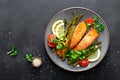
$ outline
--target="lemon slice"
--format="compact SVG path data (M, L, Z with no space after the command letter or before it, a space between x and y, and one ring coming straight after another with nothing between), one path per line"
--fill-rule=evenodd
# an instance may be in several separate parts
M56 35L59 39L63 40L62 39L63 36L60 35L64 35L64 31L65 31L64 27L64 23L62 23L58 24L58 26L56 28Z
M63 23L63 20L58 20L54 22L52 26L52 32L55 36L56 34L56 28L58 25L59 24Z
M88 58L89 63L90 62L94 62L98 60L100 57L100 49L99 49L94 53L92 53Z

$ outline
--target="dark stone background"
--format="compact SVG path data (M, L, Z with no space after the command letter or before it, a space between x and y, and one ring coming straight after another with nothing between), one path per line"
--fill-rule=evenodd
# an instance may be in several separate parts
M119 34L120 26L120 0L0 0L0 80L120 80L120 44L119 46L120 38L120 32ZM48 56L44 47L44 35L47 24L54 14L61 10L65 8L71 7L74 6L80 6L88 8L93 10L97 12L105 21L108 26L110 33L111 40L110 41L110 47L107 53L107 54L102 62L94 68L90 70L83 72L75 73L64 70L60 68L53 63ZM33 53L34 55L41 56L43 60L43 64L42 67L38 68L39 69L33 68L31 64L26 62L24 58L25 53ZM10 50L10 49L14 44L19 52L19 55L16 57L11 57L5 53Z

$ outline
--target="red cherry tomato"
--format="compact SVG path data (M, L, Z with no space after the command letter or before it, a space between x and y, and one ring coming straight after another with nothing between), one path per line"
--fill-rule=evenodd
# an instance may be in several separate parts
M83 59L85 60L80 60L79 65L83 67L88 66L89 62L88 59Z
M57 38L54 34L50 34L49 36L48 34L48 46L52 48L55 48L57 44L52 42L51 41L52 38L56 39Z
M54 43L49 43L48 41L48 46L52 48L54 48L58 45Z
M84 20L86 21L84 22L92 24L94 23L94 19L92 18L88 18Z
M56 35L52 34L49 34L48 37L48 42L50 43L54 43L52 42L51 41L52 38L56 39L57 38Z

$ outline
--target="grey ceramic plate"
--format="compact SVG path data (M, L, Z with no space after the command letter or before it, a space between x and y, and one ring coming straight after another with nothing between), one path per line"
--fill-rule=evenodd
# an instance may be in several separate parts
M45 32L44 41L45 46L47 53L53 62L60 67L66 70L76 72L84 71L90 69L94 67L103 60L104 56L105 56L109 46L109 39L110 41L109 36L109 34L108 29L104 21L98 14L91 10L86 8L80 7L69 7L71 8L67 8L59 12L52 18L48 24ZM48 35L51 34L51 30L53 22L55 22L57 20L67 18L65 19L70 20L72 16L72 14L74 10L78 13L76 14L82 14L80 13L84 14L84 16L81 21L84 20L85 20L85 18L91 17L98 16L100 20L100 24L101 23L105 25L105 29L100 35L98 39L98 40L102 41L101 46L102 46L101 51L101 55L98 61L91 63L86 67L72 67L72 66L67 64L67 59L66 61L62 61L56 54L55 52L52 52L51 48L49 48L47 40Z

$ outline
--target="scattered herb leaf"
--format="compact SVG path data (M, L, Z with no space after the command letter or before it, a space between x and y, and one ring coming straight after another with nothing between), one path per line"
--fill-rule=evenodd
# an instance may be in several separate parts
M18 51L16 49L14 45L11 50L5 54L9 54L11 56L17 56L18 55Z
M18 51L15 50L15 51L10 54L10 56L17 56L18 55Z
M33 55L31 53L27 53L26 55L25 53L25 58L27 62L32 62L33 58Z

